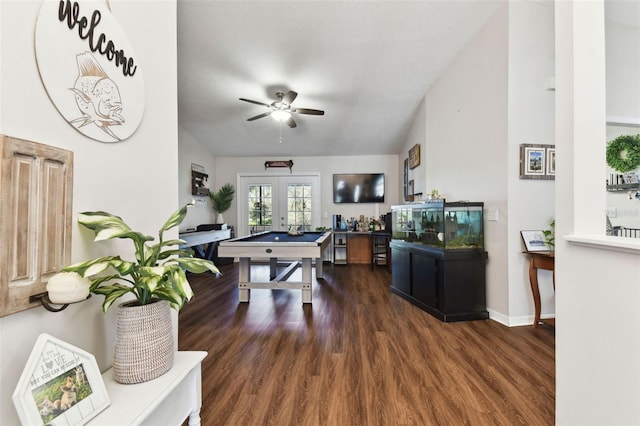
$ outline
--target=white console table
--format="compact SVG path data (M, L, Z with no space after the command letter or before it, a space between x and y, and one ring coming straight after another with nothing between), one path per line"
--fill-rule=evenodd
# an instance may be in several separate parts
M190 426L200 426L201 391L201 363L208 353L203 351L185 352L178 351L175 357L174 366L165 374L153 380L137 384L122 384L115 382L113 378L112 369L107 370L102 376L111 405L89 422L90 426L99 425L118 426L129 425L181 425L188 416Z

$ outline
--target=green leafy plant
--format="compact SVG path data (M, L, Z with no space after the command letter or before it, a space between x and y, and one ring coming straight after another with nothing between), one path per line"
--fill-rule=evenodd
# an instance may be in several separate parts
M231 206L235 193L235 187L230 183L226 183L216 192L210 192L209 196L212 201L213 207L217 212L221 214L228 210Z
M606 152L606 160L608 165L612 168L623 173L631 171L640 166L640 134L636 135L623 135L616 138L607 145Z
M105 313L118 298L130 293L135 296L137 304L144 305L159 300L167 300L173 308L179 309L194 296L183 269L196 273L208 271L219 273L218 268L209 260L194 258L192 250L175 248L185 242L179 239L164 241L163 236L164 232L179 225L185 218L189 203L172 214L158 232L158 243L151 244L155 238L132 230L120 217L101 211L79 213L78 222L85 227L95 232L94 242L118 238L131 240L135 250L135 261L124 260L119 255L101 257L64 267L63 271L77 272L91 281L90 292L105 296L102 308Z
M542 232L544 237L544 241L546 245L551 249L549 250L554 250L555 244L555 219L550 222L550 229L543 230Z

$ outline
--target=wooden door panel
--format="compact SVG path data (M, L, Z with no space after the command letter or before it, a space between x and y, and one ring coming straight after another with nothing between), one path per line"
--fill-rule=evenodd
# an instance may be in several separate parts
M29 296L46 291L46 280L69 262L71 249L73 152L30 141L0 135L0 149L2 156L0 167L0 252L7 254L0 257L0 317L39 305L29 302Z

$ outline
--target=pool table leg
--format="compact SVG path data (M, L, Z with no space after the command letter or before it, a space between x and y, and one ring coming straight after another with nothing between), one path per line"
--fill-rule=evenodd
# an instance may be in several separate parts
M277 263L278 259L276 258L270 258L270 280L272 280L278 275L277 270Z
M311 287L312 269L312 258L302 258L302 303L312 303L312 291Z
M251 267L250 258L242 257L239 260L239 281L238 285L239 291L239 302L249 302L250 296L250 289L246 286L251 280Z
M318 279L323 278L323 259L321 258L316 258L316 278Z

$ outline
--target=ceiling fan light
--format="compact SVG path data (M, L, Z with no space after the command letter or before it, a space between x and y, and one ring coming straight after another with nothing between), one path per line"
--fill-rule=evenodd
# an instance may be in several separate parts
M276 110L271 113L271 117L278 121L279 121L283 122L288 120L291 116L292 115L288 112L283 110Z

